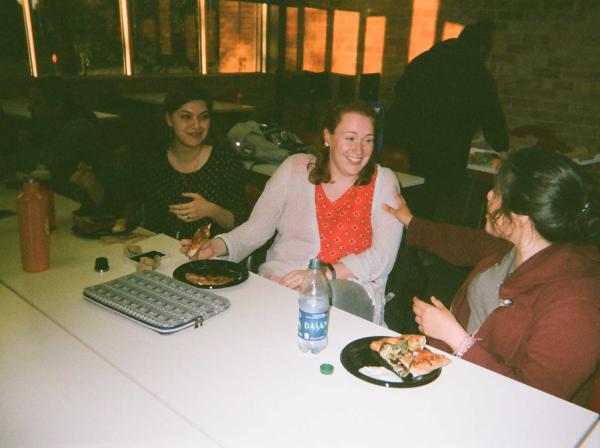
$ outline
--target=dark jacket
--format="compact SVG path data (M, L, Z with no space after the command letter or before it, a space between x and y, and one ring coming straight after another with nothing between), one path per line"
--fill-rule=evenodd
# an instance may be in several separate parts
M385 137L386 142L408 151L412 168L418 174L427 176L434 172L436 176L444 176L451 181L465 174L468 155L474 133L481 128L488 143L497 151L505 151L509 147L505 121L496 90L496 86L481 57L477 55L459 39L450 39L437 44L411 61L395 86L395 101L386 113Z
M498 308L486 319L476 334L477 342L462 358L562 398L581 403L585 403L588 384L600 360L600 257L596 248L553 244L525 261L499 286L500 299L510 299L511 305ZM436 223L415 217L407 230L408 244L426 249L454 264L475 266L454 298L452 312L465 329L470 313L466 288L476 275L498 263L512 247L511 243L488 235L484 231Z

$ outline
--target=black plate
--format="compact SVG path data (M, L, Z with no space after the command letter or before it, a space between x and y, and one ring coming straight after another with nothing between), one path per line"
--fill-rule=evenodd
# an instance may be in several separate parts
M73 224L72 228L72 232L79 237L91 239L96 239L105 236L114 236L118 237L118 236L130 234L134 228L129 228L122 232L113 232L111 227L106 228L94 231L85 231Z
M247 270L244 265L224 260L196 260L184 264L177 267L173 273L173 277L178 280L182 281L202 289L219 289L237 285L248 279L249 275ZM200 285L186 280L185 275L190 272L195 274L210 275L222 275L231 276L232 280L228 283L221 285Z
M356 340L345 346L340 355L340 359L344 367L354 376L370 383L393 388L408 388L422 386L432 382L440 376L441 368L435 370L425 375L414 378L410 374L400 382L390 382L373 378L358 371L363 367L368 366L382 366L393 372L381 358L378 353L368 347L372 341L390 336L372 336Z

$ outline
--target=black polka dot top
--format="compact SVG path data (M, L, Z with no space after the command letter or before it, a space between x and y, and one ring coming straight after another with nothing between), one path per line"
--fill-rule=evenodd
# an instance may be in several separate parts
M192 237L197 228L211 221L208 217L192 222L183 222L169 211L169 205L187 202L189 198L181 196L181 193L188 192L198 193L206 199L232 212L236 226L245 221L248 216L247 204L244 187L245 171L233 152L228 147L213 147L212 153L202 168L192 173L181 173L175 170L168 161L166 151L155 152L147 155L142 164L141 176L136 183L137 197L143 208L142 223L144 227L157 233L163 233L179 239ZM224 231L213 222L212 236Z

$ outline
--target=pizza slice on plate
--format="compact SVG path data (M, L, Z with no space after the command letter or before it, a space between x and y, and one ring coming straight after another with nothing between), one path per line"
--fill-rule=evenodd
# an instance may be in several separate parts
M371 342L370 348L379 353L380 357L391 367L394 372L402 378L404 378L410 374L414 377L422 376L446 365L451 362L448 358L425 349L426 340L425 336L419 335L404 335L399 337L391 337L379 339Z

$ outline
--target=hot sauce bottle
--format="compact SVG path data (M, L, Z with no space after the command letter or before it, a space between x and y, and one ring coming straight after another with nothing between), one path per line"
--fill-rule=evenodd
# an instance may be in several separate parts
M40 189L39 183L34 178L29 178L24 182L23 192L16 198L16 203L19 227L22 267L25 272L39 272L49 269L49 232L48 197Z

